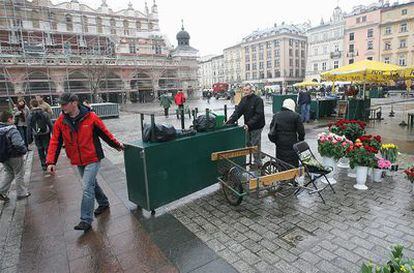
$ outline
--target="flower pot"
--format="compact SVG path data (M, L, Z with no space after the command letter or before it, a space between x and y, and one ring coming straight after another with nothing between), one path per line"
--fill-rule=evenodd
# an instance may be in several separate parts
M356 180L357 184L354 185L354 188L361 190L366 190L369 188L365 185L367 178L368 167L364 166L357 166L355 167L356 171Z
M337 167L346 169L349 168L350 168L349 162L349 158L345 157L341 158L340 158L338 162Z
M323 156L322 159L322 164L327 167L331 167L332 169L332 171L328 174L326 176L331 184L336 184L337 182L334 177L336 173L337 162L334 158L330 157L327 157ZM323 176L320 180L321 182L326 184L328 183L324 177Z
M374 168L373 171L373 181L376 182L382 182L382 176L384 171L385 170L381 169Z
M354 168L355 169L350 168L349 167L347 176L352 178L356 178L356 169Z
M373 168L368 168L367 173L367 178L370 179L374 179L372 178L373 174Z

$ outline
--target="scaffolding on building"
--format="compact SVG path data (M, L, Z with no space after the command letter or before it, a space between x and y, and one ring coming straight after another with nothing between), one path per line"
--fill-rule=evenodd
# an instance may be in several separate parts
M36 5L37 1L29 2L25 0L0 0L0 60L0 98L11 100L18 96L32 97L36 95L46 96L46 100L53 103L61 92L71 92L81 95L87 99L124 102L128 94L143 102L156 98L155 87L160 90L179 90L182 76L179 70L189 68L186 64L168 57L169 51L165 47L165 42L161 37L154 35L149 35L145 38L137 36L132 37L128 36L132 31L140 31L142 20L137 19L135 28L131 27L130 22L120 15L112 15L109 24L105 24L103 19L97 14L91 15L86 11L79 9L72 11L46 6ZM118 47L129 45L129 53L123 54L118 54ZM127 67L130 75L123 77L122 72ZM147 26L151 29L152 25L147 15L146 20ZM105 34L104 29L110 29L110 35Z

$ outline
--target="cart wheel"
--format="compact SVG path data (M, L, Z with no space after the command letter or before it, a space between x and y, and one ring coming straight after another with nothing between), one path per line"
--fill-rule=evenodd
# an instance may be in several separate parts
M279 169L277 163L274 161L269 161L262 165L261 170L261 174L262 176L267 175L273 174L279 172Z
M240 194L244 193L243 192L243 187L241 182L242 180L242 172L236 167L232 167L227 174L226 181L227 185ZM237 206L242 202L243 196L239 196L236 194L231 190L224 185L222 185L223 190L225 197L230 204L234 206Z
M155 210L151 210L151 215L155 215L156 213L156 211Z

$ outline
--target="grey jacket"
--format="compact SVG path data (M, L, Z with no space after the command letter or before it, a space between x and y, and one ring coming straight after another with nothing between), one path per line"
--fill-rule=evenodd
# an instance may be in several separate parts
M27 153L27 149L23 140L20 134L15 125L11 125L3 123L0 123L0 134L4 134L5 133L11 144L10 151L10 157L14 157L13 158L22 156Z
M27 122L28 116L30 112L29 108L26 105L25 107L23 110L23 111L18 110L18 109L16 106L14 109L14 115L15 121L17 126L26 126L27 128ZM23 114L25 118L24 119L20 116Z

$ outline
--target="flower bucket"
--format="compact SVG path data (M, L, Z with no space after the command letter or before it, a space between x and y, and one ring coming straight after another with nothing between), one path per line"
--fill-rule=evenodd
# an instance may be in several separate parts
M346 157L341 157L343 158L339 159L337 166L337 167L346 169L350 168L349 161L350 160Z
M327 157L323 156L322 159L322 164L327 167L331 167L333 170L328 174L326 176L331 184L336 184L337 182L335 178L334 177L336 173L337 162L334 158L330 157ZM322 177L321 180L322 183L328 184L328 183L324 177Z
M366 190L369 188L365 185L367 178L368 167L364 166L357 166L355 167L356 171L356 180L357 184L354 185L354 188L361 190Z
M347 176L352 178L356 178L356 169L354 168L355 169L350 168L349 167Z
M376 182L382 182L382 176L384 171L385 170L381 169L374 168L373 171L373 181Z
M367 179L373 179L373 176L372 178L373 174L373 168L368 168L367 173Z

